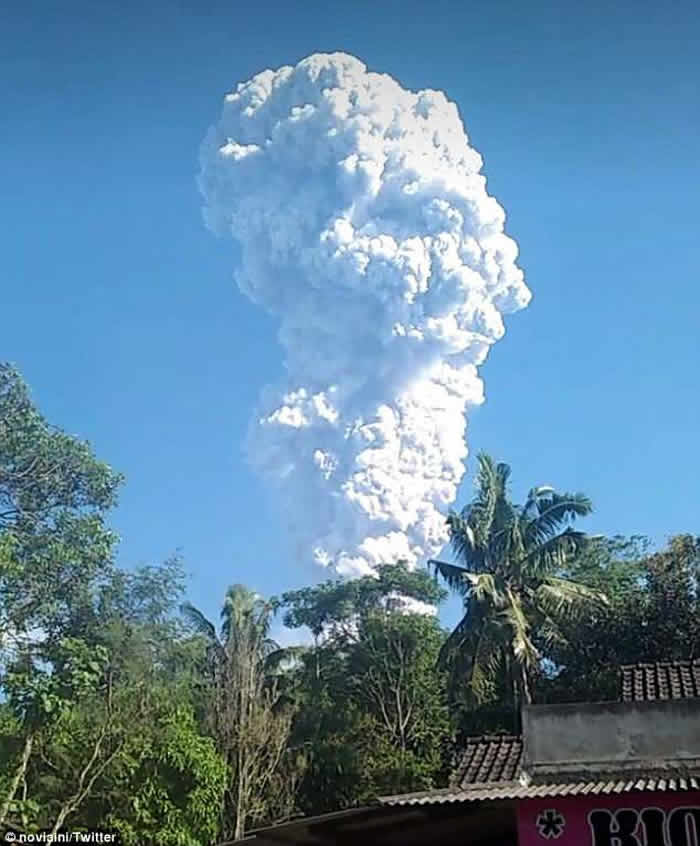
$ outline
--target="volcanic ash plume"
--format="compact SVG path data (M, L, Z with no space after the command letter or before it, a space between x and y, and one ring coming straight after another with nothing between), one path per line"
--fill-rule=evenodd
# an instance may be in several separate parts
M525 307L531 296L516 265L517 245L504 234L504 210L487 192L480 155L470 146L456 107L439 91L408 92L389 76L369 72L359 60L344 54L312 55L295 66L262 72L227 96L220 120L208 133L202 147L200 180L206 224L215 232L232 236L241 248L237 281L244 294L280 319L279 339L285 351L288 385L282 390L266 389L249 438L248 453L254 467L273 483L299 554L348 575L370 574L378 563L407 559L412 564L437 552L446 540L445 515L464 472L466 411L484 399L477 371L492 344L505 334L501 315Z

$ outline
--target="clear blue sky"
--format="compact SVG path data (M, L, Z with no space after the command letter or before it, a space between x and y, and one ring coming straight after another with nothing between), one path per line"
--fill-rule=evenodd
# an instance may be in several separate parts
M474 146L483 154L490 190L505 207L534 301L511 319L482 372L488 402L470 419L470 448L487 450L513 464L516 495L535 482L584 491L594 499L596 514L586 525L592 531L648 534L659 540L676 531L699 531L700 305L698 224L700 100L700 10L688 0L663 10L658 3L453 2L243 3L196 0L55 3L34 0L5 11L0 39L0 83L4 116L0 234L2 356L19 365L47 418L93 443L99 455L128 476L113 523L122 536L121 564L158 561L180 546L191 573L190 598L215 615L227 584L240 580L267 594L302 585L313 575L288 566L274 508L241 458L240 447L259 389L282 373L274 323L241 296L233 282L233 248L204 230L195 179L199 143L230 88L265 68L295 63L312 52L346 51L411 88L442 88L459 106Z

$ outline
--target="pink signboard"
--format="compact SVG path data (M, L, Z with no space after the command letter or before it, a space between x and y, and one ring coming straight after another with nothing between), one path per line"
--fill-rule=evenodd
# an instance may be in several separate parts
M700 846L700 792L677 793L633 793L611 796L600 795L530 800L520 802L518 810L519 846L625 846Z

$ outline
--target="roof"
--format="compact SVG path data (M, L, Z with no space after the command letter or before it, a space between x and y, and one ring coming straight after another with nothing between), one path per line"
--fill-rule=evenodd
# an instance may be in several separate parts
M518 736L502 734L477 736L468 739L448 788L379 798L380 803L388 806L403 805L420 805L519 799L573 795L621 794L631 792L700 791L700 771L665 767L635 771L598 773L594 779L589 772L534 777L523 770L523 739ZM690 661L674 661L628 665L621 667L621 702L633 702L700 698L700 659Z
M686 661L644 663L622 666L621 671L621 701L626 702L665 700L674 700L700 697L700 660Z
M369 843L387 846L420 846L431 842L454 846L467 842L481 845L510 842L515 831L516 818L510 803L490 803L487 807L425 803L420 806L392 806L377 802L370 806L329 813L310 818L302 818L250 832L243 841L229 841L218 846L236 846L240 843L248 843L253 846L336 846L340 843Z
M484 735L467 739L466 745L454 773L452 780L452 787L464 788L496 782L507 782L517 780L521 769L523 742L521 737L510 735Z
M448 788L379 798L383 805L421 805L506 800L574 795L621 794L631 792L700 790L700 773L695 762L691 768L670 765L621 771L564 773L535 775L523 769L523 737L503 734L468 738ZM623 687L622 702L693 698L700 692L700 661L633 665L622 668Z
M401 805L406 806L429 804L462 803L485 801L527 799L580 795L619 794L637 792L676 792L695 791L700 789L700 777L650 773L641 777L637 775L623 778L607 777L601 780L579 779L550 783L527 783L525 779L519 781L485 784L467 789L452 788L393 796L379 797L382 804L389 806Z

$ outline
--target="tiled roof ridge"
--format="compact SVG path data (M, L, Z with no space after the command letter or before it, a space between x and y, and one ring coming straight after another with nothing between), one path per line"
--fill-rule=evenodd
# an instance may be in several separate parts
M466 738L466 743L491 742L507 740L512 741L522 741L522 735L518 735L504 732L502 733L494 733L478 735L471 735Z
M595 768L595 775L597 780L607 782L646 779L666 780L684 778L696 778L700 773L700 761L695 759L688 761L674 761L666 763L659 762L647 764L640 762L630 767L607 765ZM531 772L523 773L526 782L534 786L539 785L578 783L592 780L592 776L590 767L581 766L581 768L564 770L558 769L547 772Z
M510 782L519 779L523 745L522 736L504 733L473 736L466 738L460 759L451 779L451 786L459 787Z
M620 669L624 671L628 669L641 668L645 669L657 667L680 666L696 665L700 666L700 657L686 659L672 659L653 661L639 661L620 665Z
M664 700L674 700L700 697L700 658L681 659L651 662L639 662L620 666L621 689L621 700L626 702Z

